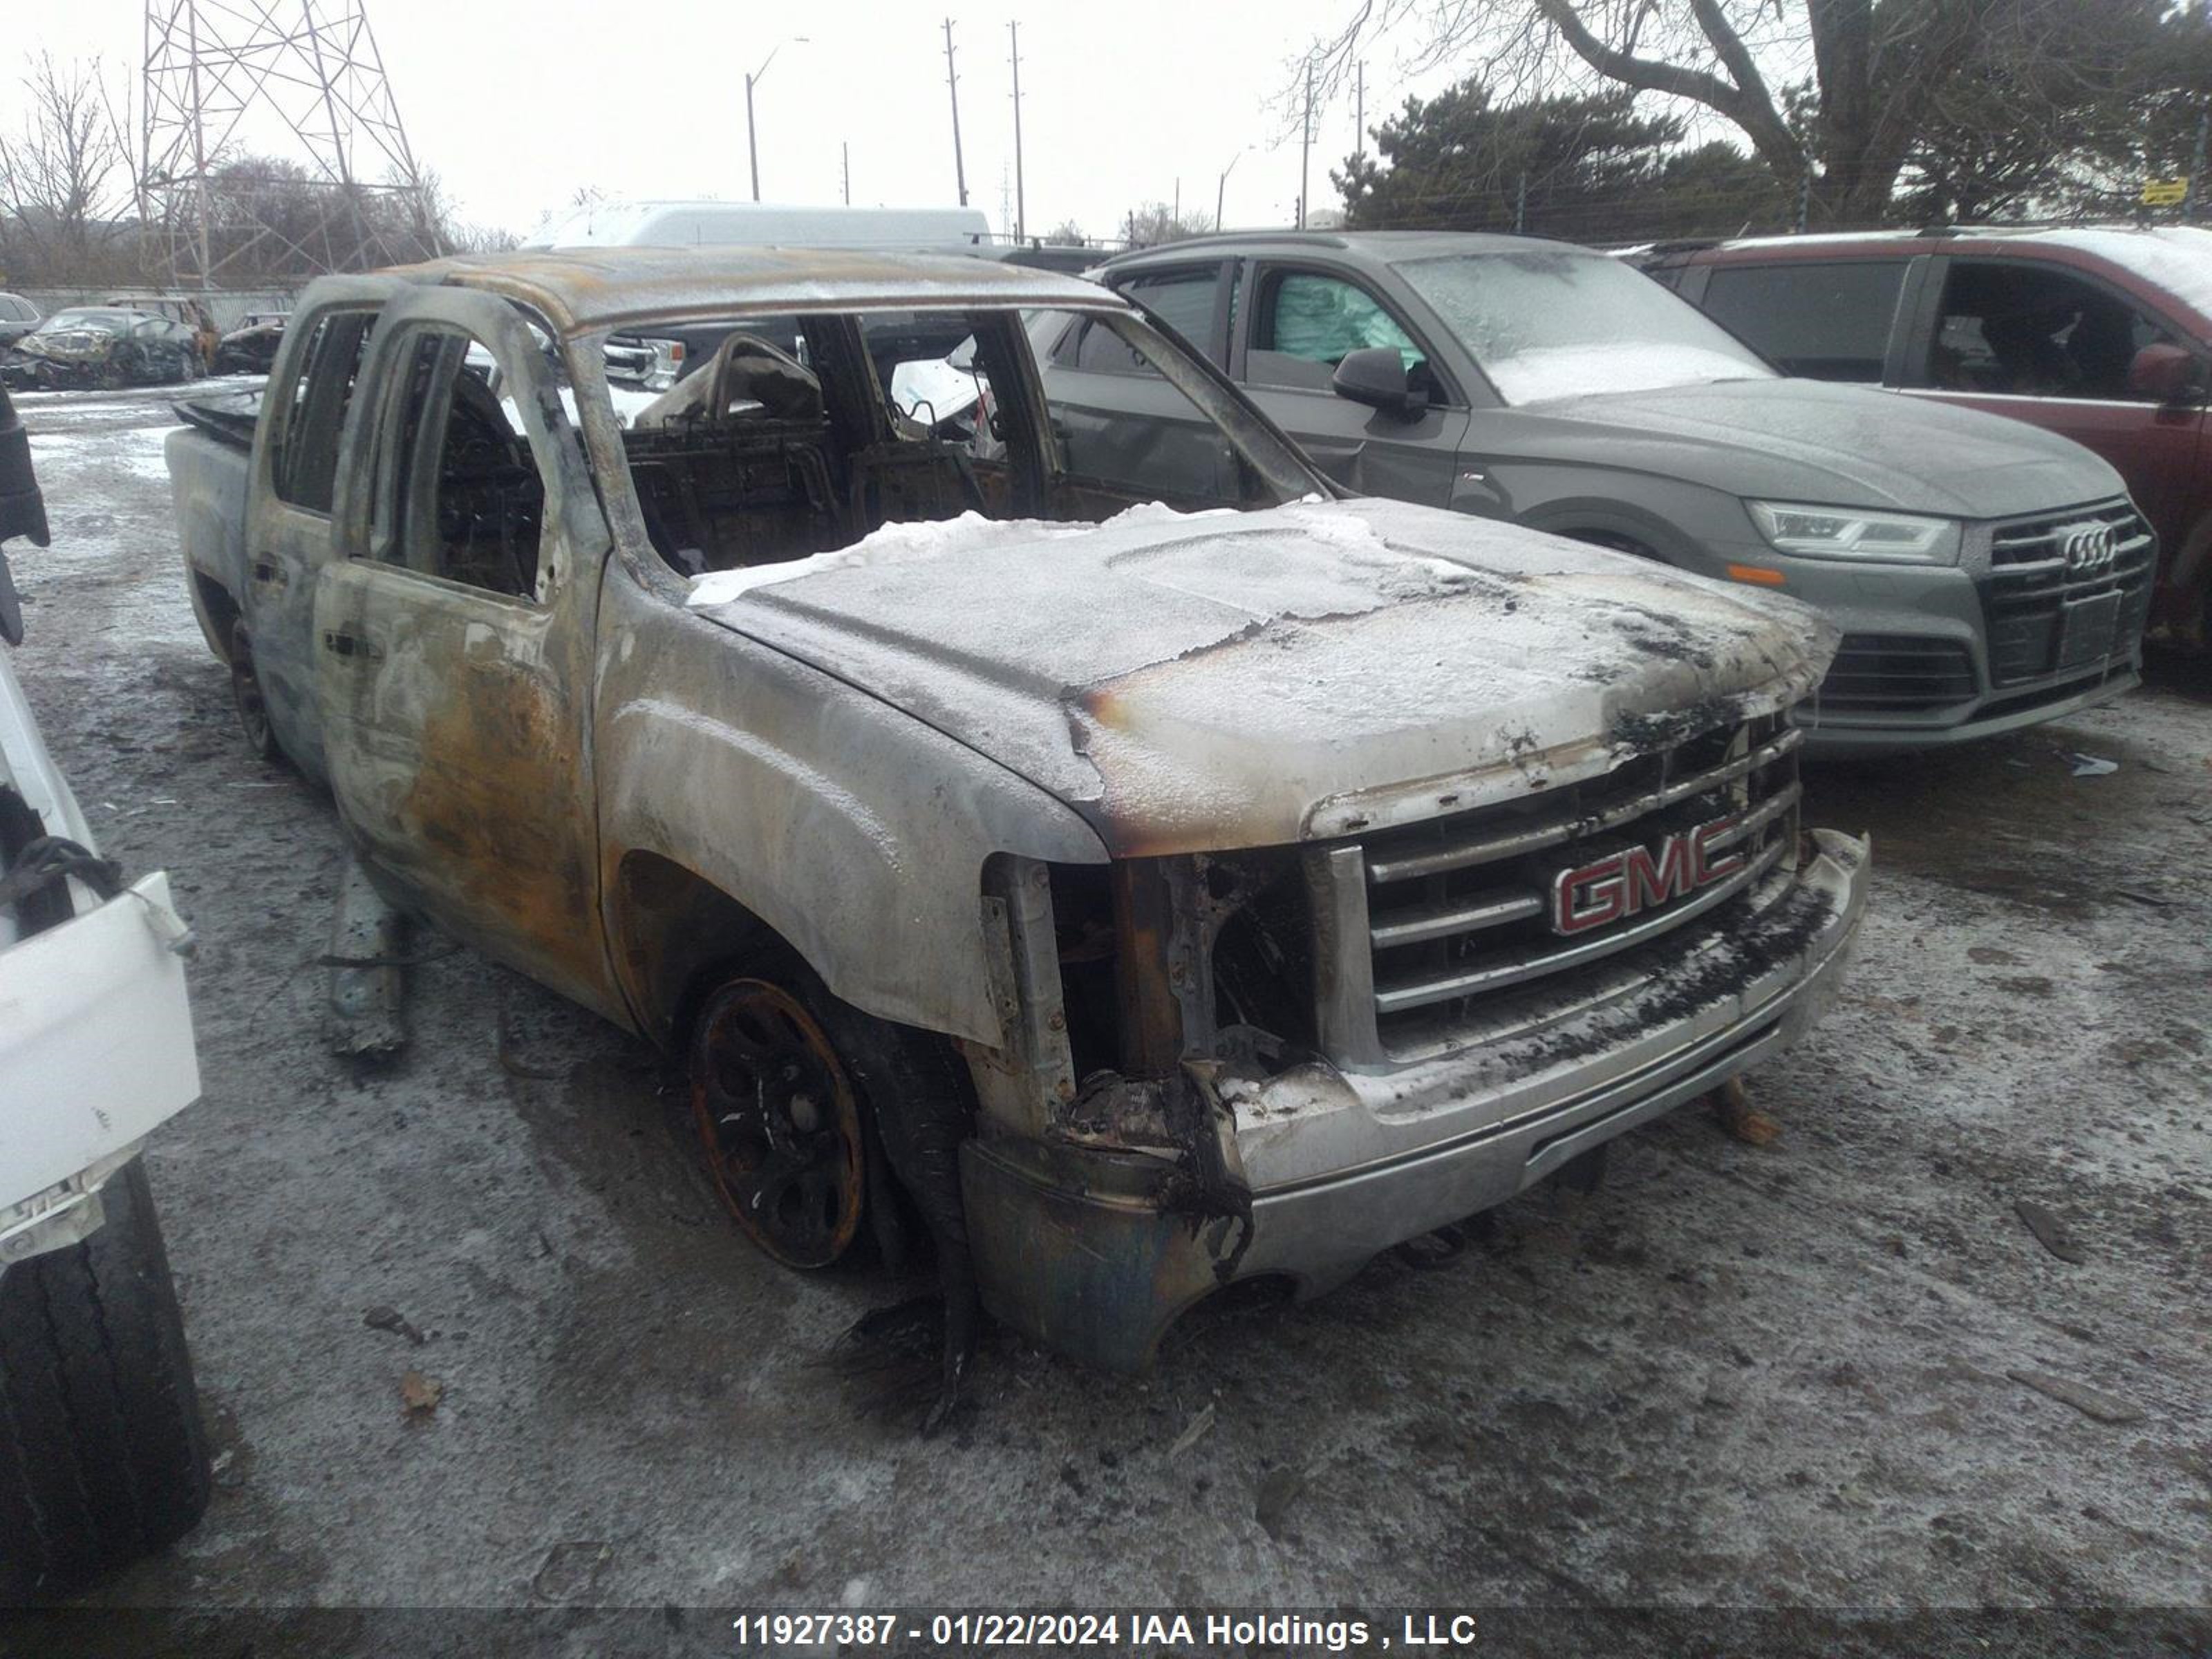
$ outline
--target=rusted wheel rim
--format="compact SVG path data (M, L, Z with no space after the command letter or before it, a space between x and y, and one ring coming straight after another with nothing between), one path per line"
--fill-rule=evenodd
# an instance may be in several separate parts
M738 980L714 994L694 1039L691 1070L695 1117L715 1185L739 1225L771 1256L795 1268L826 1267L844 1254L857 1233L864 1200L864 1146L857 1101L845 1070L821 1026L796 999L777 986L757 980Z
M243 732L250 746L257 754L268 755L271 746L271 730L267 706L253 666L249 638L242 627L233 629L231 657L231 678L234 701Z

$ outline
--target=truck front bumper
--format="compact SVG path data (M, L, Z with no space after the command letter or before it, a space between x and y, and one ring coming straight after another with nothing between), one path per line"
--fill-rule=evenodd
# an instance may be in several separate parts
M0 1266L76 1241L99 1223L98 1189L152 1129L198 1097L200 1088L179 945L190 934L171 906L166 875L155 872L100 906L0 950Z
M1528 1034L1455 1049L1376 1073L1352 1073L1315 1061L1267 1078L1224 1077L1215 1097L1236 1118L1235 1149L1252 1197L1249 1237L1235 1218L1191 1216L1158 1160L1133 1153L1010 1139L970 1140L962 1152L969 1235L986 1306L1035 1340L1110 1370L1142 1370L1176 1317L1229 1282L1273 1278L1304 1297L1332 1289L1389 1247L1505 1201L1589 1150L1709 1091L1791 1045L1832 1001L1863 916L1871 862L1866 842L1816 830L1809 858L1753 897L1754 920L1716 930L1709 944Z

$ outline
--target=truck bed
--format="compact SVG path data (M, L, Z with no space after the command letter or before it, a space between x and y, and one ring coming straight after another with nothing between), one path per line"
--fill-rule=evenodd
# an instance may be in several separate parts
M171 434L165 446L180 548L190 579L191 598L211 649L228 659L228 633L246 579L246 537L252 433L258 415L258 392L173 405L184 425Z

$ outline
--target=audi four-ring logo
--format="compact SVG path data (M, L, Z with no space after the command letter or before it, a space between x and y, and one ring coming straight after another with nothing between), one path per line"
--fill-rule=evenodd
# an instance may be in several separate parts
M2071 574L2091 573L2103 569L2113 562L2116 550L2112 526L2103 524L2085 524L2069 527L2061 532L2066 568Z

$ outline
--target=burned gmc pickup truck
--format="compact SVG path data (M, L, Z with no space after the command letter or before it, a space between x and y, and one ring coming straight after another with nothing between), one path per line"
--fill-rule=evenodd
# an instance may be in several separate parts
M329 785L362 872L386 900L689 1059L698 1133L714 1179L739 1225L779 1261L819 1268L869 1235L891 1254L927 1231L947 1290L949 1392L980 1304L1032 1337L1107 1367L1141 1366L1173 1318L1227 1283L1262 1279L1316 1293L1390 1246L1494 1204L1784 1048L1819 1013L1859 923L1869 872L1863 842L1800 826L1794 705L1820 681L1833 635L1805 608L1512 526L1400 503L1344 499L1231 387L1112 294L1068 277L979 262L749 251L629 249L464 258L312 287L287 330L258 417L192 405L168 455L194 602L256 745ZM1054 404L1030 354L1024 316L1047 309L1103 332L1099 360L1142 388L1140 413L1103 417ZM655 402L609 395L607 337L708 317L734 319L708 365ZM883 342L914 337L916 314L959 319L972 427L897 402ZM745 331L751 315L800 318L793 350Z

